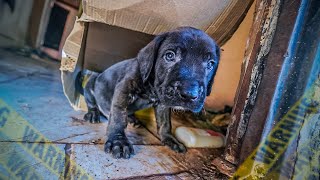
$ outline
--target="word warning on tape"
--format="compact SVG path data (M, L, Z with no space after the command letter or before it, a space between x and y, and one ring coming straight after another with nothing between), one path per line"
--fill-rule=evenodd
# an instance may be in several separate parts
M320 84L318 83L311 87L289 110L274 126L270 132L261 142L258 146L243 163L239 167L231 179L258 179L265 178L280 179L284 178L297 179L319 179L320 169L320 134L319 128L311 127L307 133L310 137L309 139L305 139L302 143L294 145L295 149L291 147L293 142L297 142L302 129L303 128L311 124L320 127L320 123L318 119L320 119ZM290 152L289 159L287 153Z
M53 175L57 176L57 179L71 179L75 177L78 179L94 179L88 175L83 168L79 166L66 155L64 148L50 142L50 140L43 135L26 120L24 119L3 101L0 98L0 139L2 140L0 150L0 179L23 179L44 179L43 175L37 171L44 168ZM33 164L37 164L37 168L33 168ZM73 167L71 168L65 168L67 167Z

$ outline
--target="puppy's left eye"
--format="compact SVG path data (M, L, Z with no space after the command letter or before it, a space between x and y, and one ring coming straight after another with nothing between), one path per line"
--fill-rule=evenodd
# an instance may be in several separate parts
M209 60L207 63L207 69L212 70L214 66L215 62L214 60Z
M175 53L172 51L170 50L166 52L164 56L164 59L167 61L174 61L175 59Z

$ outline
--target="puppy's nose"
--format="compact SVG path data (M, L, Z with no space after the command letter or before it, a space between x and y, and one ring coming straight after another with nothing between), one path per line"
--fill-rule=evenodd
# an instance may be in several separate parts
M196 100L198 97L198 91L197 91L193 89L187 89L189 90L184 90L180 92L180 94L183 99Z
M185 84L181 87L180 92L180 94L183 99L194 100L196 100L198 98L199 94L199 87L198 83L183 83Z

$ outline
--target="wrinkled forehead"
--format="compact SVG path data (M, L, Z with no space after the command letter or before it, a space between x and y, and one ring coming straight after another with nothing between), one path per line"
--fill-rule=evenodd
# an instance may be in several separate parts
M169 49L173 49L180 48L186 50L193 50L199 52L214 52L216 47L214 42L208 35L201 31L197 30L179 30L181 31L177 31L169 32L169 33L162 44L162 48Z

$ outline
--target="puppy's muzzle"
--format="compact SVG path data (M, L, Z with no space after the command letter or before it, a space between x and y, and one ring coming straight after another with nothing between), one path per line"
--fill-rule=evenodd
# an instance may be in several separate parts
M199 97L203 90L202 86L200 86L198 82L194 81L175 81L177 82L173 82L172 85L169 86L166 92L166 96L169 98L178 97L183 100L186 101L194 101L198 100Z

